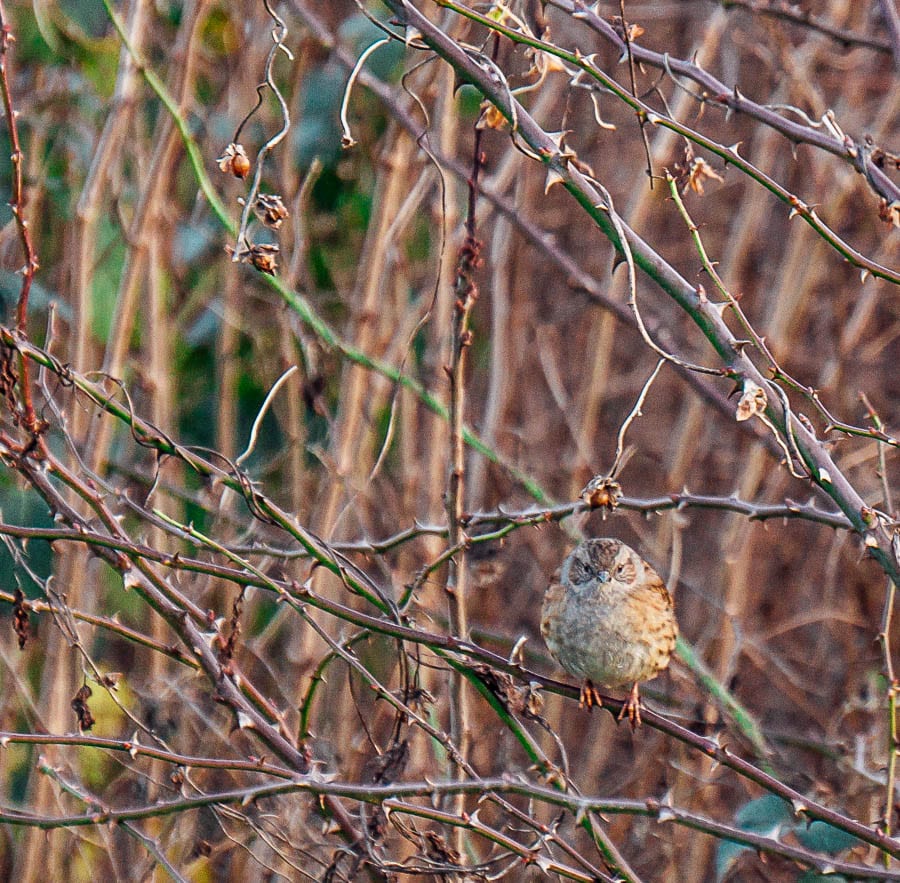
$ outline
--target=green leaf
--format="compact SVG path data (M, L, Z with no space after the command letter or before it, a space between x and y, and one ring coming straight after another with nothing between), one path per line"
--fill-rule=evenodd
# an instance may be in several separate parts
M32 317L36 313L45 313L51 302L55 305L58 313L64 320L70 321L72 314L71 306L60 299L55 291L50 291L38 282L33 280L29 298L29 313ZM4 269L0 269L0 317L4 317L7 321L11 321L21 291L22 277L19 273Z
M741 830L763 834L767 836L776 836L779 831L789 826L794 821L790 806L786 801L772 794L767 794L744 805L735 816L735 823Z
M819 854L836 855L860 844L858 839L838 828L825 822L817 820L809 824L802 821L798 822L792 812L790 804L777 796L769 794L745 804L735 816L735 825L743 831L754 833L780 840L784 833L792 832L804 847ZM724 841L718 847L716 861L717 880L723 879L740 853L751 848L734 842ZM832 883L844 879L830 874L826 877L810 871L799 879L807 883L826 879Z
M341 25L338 32L340 43L352 46L354 52L359 55L375 42L384 38L385 34L362 13L358 13L346 19ZM366 68L377 77L382 80L394 79L399 71L406 49L401 43L393 42L379 48L366 62Z
M56 31L50 20L49 7L47 0L32 0L32 7L36 23L41 35L50 49L54 52L59 52L60 46Z
M797 825L794 830L797 838L803 846L814 851L834 855L861 844L860 840L852 835L823 821L816 820L809 825Z
M790 828L793 820L790 804L775 795L767 794L744 805L735 816L735 824L740 830L778 839L783 831ZM724 841L719 844L716 857L716 880L722 880L740 853L751 848L741 844L729 841Z
M94 336L101 341L107 341L111 329L125 257L125 244L119 227L106 218L102 218L98 227L97 244L97 256L92 281L91 326Z

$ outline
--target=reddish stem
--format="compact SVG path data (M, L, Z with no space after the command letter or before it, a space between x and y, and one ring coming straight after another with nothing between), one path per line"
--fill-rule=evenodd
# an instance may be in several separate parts
M33 279L39 265L32 241L27 221L24 216L26 201L23 182L21 149L17 123L9 82L8 67L11 44L15 41L3 4L0 0L0 90L10 138L12 169L12 190L9 204L15 219L25 259L22 275L22 285L16 309L16 330L23 338L27 337L27 322L28 300ZM22 417L25 429L36 439L41 430L41 425L36 416L32 399L29 362L19 353L19 374L23 411Z

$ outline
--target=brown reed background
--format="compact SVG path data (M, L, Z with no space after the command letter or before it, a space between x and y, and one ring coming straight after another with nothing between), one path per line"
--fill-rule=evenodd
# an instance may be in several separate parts
M546 133L566 133L567 162L606 188L617 215L692 285L721 301L663 176L670 170L715 269L790 382L779 385L870 513L871 531L855 529L823 491L822 476L786 467L784 422L735 421L742 382L698 330L697 319L639 270L633 295L655 341L681 359L721 371L706 377L667 363L647 389L657 358L632 318L628 271L595 221L471 85L463 85L421 29L403 31L403 2L366 9L409 43L377 48L348 90L352 65L383 35L354 4L129 1L113 6L122 34L102 4L4 2L0 8L13 36L6 75L21 142L27 231L39 262L22 324L22 229L8 211L0 237L3 273L0 611L0 865L0 879L461 879L810 880L830 863L846 874L897 874L895 750L890 563L865 553L866 536L890 552L896 490L900 344L897 171L900 38L888 26L894 2L624 4L634 45L695 65L768 112L866 154L885 180L881 193L846 157L778 133L765 115L727 111L724 97L675 72L623 57L620 3L597 3L607 36L567 2L512 4L503 26L523 30L584 56L655 110L738 154L804 203L858 256L887 270L868 274L750 175L664 126L645 121L614 94L591 94L546 60L439 3L416 2L428 21L512 90ZM637 548L668 579L686 644L668 674L646 687L645 725L635 733L606 711L579 711L576 691L534 677L560 677L538 636L539 607L546 582L579 535L615 535ZM262 191L279 194L291 214L276 233L252 226L252 236L280 245L276 281L227 255L250 183L219 171L215 160L237 139L251 158L286 122L272 87L234 139L269 70L290 124L263 164ZM611 469L619 433L643 389L647 397L624 438L632 454L617 475L624 497L614 511L589 511L577 499L588 480ZM460 421L447 413L452 380L477 443L459 451ZM578 812L548 799L550 792L595 798L606 812ZM461 265L467 220L481 251L476 267ZM837 431L801 387L815 391L834 419L860 432ZM199 169L224 205L222 219L200 185ZM472 342L454 359L452 342L468 322ZM353 147L340 147L344 95ZM6 162L3 188L16 205L13 166ZM871 840L846 839L852 823L869 828ZM729 307L723 317L738 337L747 338ZM467 180L479 172L474 215ZM300 782L281 796L258 789ZM764 374L765 354L747 347Z

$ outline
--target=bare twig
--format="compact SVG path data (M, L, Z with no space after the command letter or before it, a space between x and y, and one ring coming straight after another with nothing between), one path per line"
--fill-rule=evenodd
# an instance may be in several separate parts
M859 173L864 175L873 191L890 202L900 198L900 187L881 169L867 161L867 151L861 148L862 141L838 138L823 129L789 120L767 107L747 98L737 86L729 86L690 62L672 57L669 53L661 53L648 50L632 41L632 53L638 63L652 66L669 73L684 76L704 88L699 98L704 102L725 107L733 111L747 114L784 135L793 143L806 143L840 157L852 165ZM573 18L580 20L623 52L625 47L621 37L612 26L592 9L575 0L547 0L550 4L572 14Z
M9 203L14 218L25 263L21 269L22 281L16 308L16 326L18 334L23 337L27 336L28 303L33 280L39 266L26 215L26 196L24 187L22 166L24 157L20 143L17 113L14 108L10 80L10 62L11 46L15 39L2 2L0 2L0 90L10 143L12 170L12 185ZM20 377L19 390L22 401L22 421L24 429L31 437L28 447L36 445L44 446L40 436L44 428L35 414L29 365L20 359L19 364Z
M757 0L720 0L723 7L744 9L752 13L779 19L803 26L823 34L847 47L860 46L883 52L891 52L891 46L889 41L835 27L823 19L799 7L780 3L768 3Z
M900 13L897 8L895 0L880 0L880 6L887 28L890 40L890 44L894 59L895 66L900 72Z

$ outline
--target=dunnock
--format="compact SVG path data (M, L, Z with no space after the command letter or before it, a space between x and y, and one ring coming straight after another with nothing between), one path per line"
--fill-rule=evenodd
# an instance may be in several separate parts
M678 632L672 599L659 575L632 549L617 539L593 538L578 545L565 559L546 592L542 608L541 631L550 652L567 672L584 680L581 695L582 704L588 707L603 704L594 684L614 688L632 684L631 692L619 716L620 720L627 714L633 728L640 725L638 683L653 678L668 665Z

